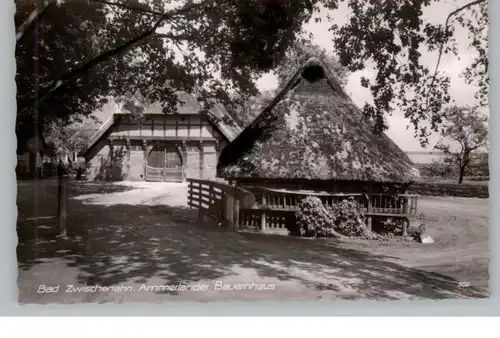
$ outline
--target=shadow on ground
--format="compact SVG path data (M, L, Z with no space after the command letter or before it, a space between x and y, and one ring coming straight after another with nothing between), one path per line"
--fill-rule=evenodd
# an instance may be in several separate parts
M367 298L384 300L401 299L401 294L422 298L439 299L488 297L483 291L473 288L460 288L458 281L446 276L406 267L388 260L395 257L386 257L338 247L333 241L303 239L283 236L225 232L209 224L198 224L195 211L182 207L126 205L122 204L109 206L84 204L80 201L72 200L70 204L71 211L68 222L69 240L58 240L20 241L18 252L19 267L26 270L50 258L63 257L69 266L79 268L78 282L82 284L107 286L130 282L147 283L151 278L160 279L165 284L187 283L196 281L217 280L241 274L240 283L252 283L244 277L253 276L286 282L292 282L314 290L339 294L338 298L349 299ZM248 275L241 271L253 271Z
M58 232L58 224L57 220L58 210L57 195L58 197L58 183L57 178L49 178L47 179L18 181L17 188L17 204L18 214L16 227L18 239L21 243L36 239L52 239ZM99 182L93 183L70 181L68 188L68 194L69 198L81 195L93 195L119 193L138 189L139 188L124 185L120 185L104 182ZM79 204L72 203L70 199L67 212L72 220L74 215L82 211Z

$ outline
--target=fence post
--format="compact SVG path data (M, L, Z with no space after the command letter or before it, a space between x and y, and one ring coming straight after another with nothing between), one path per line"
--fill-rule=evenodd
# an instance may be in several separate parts
M232 230L234 230L233 218L234 206L234 198L231 194L227 193L226 196L225 215L225 220L231 229Z
M367 213L370 214L372 211L372 202L370 198L371 197L367 195L367 199L368 203L367 208ZM370 215L368 215L367 218L367 228L370 232L372 229L372 216Z
M235 230L239 230L239 213L240 205L239 200L235 199L234 202L233 214L234 220L234 226Z
M403 203L403 208L404 214L408 216L409 214L409 197L405 195ZM402 225L402 236L405 237L407 236L407 229L409 222L409 218L405 217L403 220Z
M188 181L188 204L191 209L192 207L193 198L192 200L193 189L193 183L190 181Z
M262 201L261 206L262 210L261 217L261 231L263 231L264 232L266 228L266 218L267 214L265 209L266 203L266 195L264 192L262 195Z
M198 220L199 222L203 221L202 203L202 183L198 183Z
M410 199L406 196L405 195L403 202L403 210L404 214L409 214L409 210L408 205L409 207L408 199Z
M215 198L214 188L213 185L210 185L209 188L209 203L211 206L214 202Z
M231 212L232 212L233 222L233 231L235 231L239 230L239 211L240 203L238 199L234 198L233 199L233 204ZM236 186L235 182L231 180L230 179L228 184L232 186Z
M59 236L63 237L67 237L67 210L68 192L68 188L69 178L67 174L62 166L60 165L58 175L58 198L59 196L58 205L58 220Z
M409 219L410 218L406 217L403 219L402 226L402 237L406 237L407 235L407 228L409 223Z

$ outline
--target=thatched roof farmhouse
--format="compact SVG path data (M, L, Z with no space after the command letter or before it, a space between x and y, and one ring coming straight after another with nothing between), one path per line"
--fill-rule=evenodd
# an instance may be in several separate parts
M263 180L267 182L288 181L302 181L331 182L348 181L386 183L410 183L418 179L418 172L406 154L386 134L378 135L372 132L372 123L365 118L360 110L343 90L337 80L320 60L312 57L302 66L271 102L246 129L223 150L219 158L217 172L219 177L236 181Z

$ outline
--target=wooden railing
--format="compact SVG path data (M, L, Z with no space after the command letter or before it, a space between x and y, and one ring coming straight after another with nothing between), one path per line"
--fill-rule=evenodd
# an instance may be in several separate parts
M366 193L335 194L324 192L300 191L280 190L253 186L237 187L215 181L192 179L187 179L189 186L188 205L192 208L197 208L199 212L199 218L206 216L225 223L234 229L245 228L258 228L262 231L269 229L286 229L288 222L293 222L300 200L308 196L317 196L327 208L347 198L354 198L364 210L368 229L372 229L372 221L374 217L381 218L398 218L403 221L402 232L405 236L409 219L417 214L418 195L400 194Z
M250 191L223 183L209 180L187 179L189 185L188 196L188 205L192 208L197 208L200 221L205 215L217 221L222 221L226 226L236 230L240 222L240 208L249 209L255 204L255 196Z
M372 217L400 218L403 220L403 234L406 234L407 220L416 215L417 207L418 195L400 194L366 193L335 194L324 192L298 191L282 190L251 186L247 186L246 189L254 193L257 203L251 208L240 210L240 222L243 227L260 227L261 231L267 228L276 229L282 229L286 228L286 224L290 219L290 214L297 211L299 201L308 196L317 196L327 208L340 201L347 198L353 198L363 207L367 222L368 229L372 228Z

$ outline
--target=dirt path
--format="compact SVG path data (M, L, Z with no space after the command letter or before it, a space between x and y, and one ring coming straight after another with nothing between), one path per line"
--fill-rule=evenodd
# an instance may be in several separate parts
M342 245L349 248L393 257L393 261L411 268L417 268L450 276L460 281L485 290L489 290L489 213L488 200L476 198L430 197L419 198L418 206L422 221L427 227L427 232L436 242L432 244L423 245L416 243L401 243L375 244L364 241Z
M19 277L20 301L24 303L135 302L158 302L184 300L209 301L244 300L340 299L430 299L482 297L484 293L474 288L460 288L458 280L431 272L413 268L390 257L351 248L333 241L318 241L280 236L222 232L210 224L199 225L196 220L196 213L186 207L186 186L181 184L156 184L138 183L121 185L117 192L95 193L92 187L86 186L86 193L72 198L70 220L74 229L70 240L43 240L21 243L18 250L20 264ZM205 290L176 291L164 287L181 284ZM57 293L38 292L41 285L60 286ZM113 289L96 291L77 288L85 285L89 286L102 285ZM222 284L234 288L240 283L239 290L221 290Z

